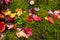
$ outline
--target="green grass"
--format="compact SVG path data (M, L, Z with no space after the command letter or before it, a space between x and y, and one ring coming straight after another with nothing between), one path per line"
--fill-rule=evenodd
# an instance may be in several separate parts
M55 19L54 18L55 25L50 24L48 21L44 20L44 17L48 16L47 12L48 14L48 10L54 10L52 11L60 9L60 0L35 0L35 5L34 6L30 6L29 1L30 0L26 1L28 0L13 0L13 2L10 7L10 9L13 13L14 12L16 8L22 8L22 9L27 11L27 13L25 14L23 13L21 17L18 17L17 21L16 19L16 23L19 25L16 27L28 27L32 29L33 33L33 35L27 39L23 38L24 37L18 38L17 39L15 32L16 34L16 30L10 31L11 30L6 30L5 34L6 32L6 34L4 38L2 39L4 40L60 40L60 19L59 21ZM30 23L27 22L29 21L24 21L23 18L27 17L28 19L28 11L30 8L34 8L35 7L39 7L40 9L40 11L36 13L38 15L42 17L43 19L41 22L37 22L33 21ZM47 36L45 37L47 38L43 39L41 35L44 34Z

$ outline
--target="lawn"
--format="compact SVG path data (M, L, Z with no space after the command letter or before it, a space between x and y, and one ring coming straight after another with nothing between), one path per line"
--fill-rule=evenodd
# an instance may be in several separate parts
M18 8L20 8L26 11L26 13L24 13L19 17L17 18L16 23L18 24L17 27L28 27L32 29L33 33L34 34L27 39L22 37L21 38L17 38L16 35L16 30L10 31L12 30L7 30L5 31L5 35L3 39L4 40L60 40L60 20L54 19L54 23L56 23L54 25L45 20L44 17L48 17L49 15L48 14L48 10L54 10L52 11L59 10L60 8L60 0L34 0L35 2L34 6L32 6L29 4L29 0L13 0L13 2L10 6L9 9L13 12ZM29 12L28 12L30 8L34 8L35 7L39 7L40 9L41 10L35 13L35 14L42 17L44 19L40 22L37 22L33 21L29 23L28 22L27 20L24 20L24 18L28 18L29 14L28 16ZM42 37L42 35L43 35L43 36Z

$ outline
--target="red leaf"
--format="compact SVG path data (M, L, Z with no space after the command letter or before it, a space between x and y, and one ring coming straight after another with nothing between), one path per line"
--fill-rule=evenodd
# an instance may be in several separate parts
M10 17L11 16L6 16L5 18L5 22L9 22L10 23L15 21L15 19Z
M29 16L28 21L29 22L31 22L33 20L31 16Z
M41 21L42 19L42 18L36 15L33 15L33 19L36 21Z
M33 14L35 14L35 11L32 7L31 12Z
M32 30L29 28L25 28L24 31L26 33L27 37L31 36L32 34Z
M54 24L54 22L52 17L48 17L48 21L53 24Z
M0 32L3 32L5 30L5 26L4 22L0 22Z
M58 19L58 15L54 14L53 13L53 17L56 19Z

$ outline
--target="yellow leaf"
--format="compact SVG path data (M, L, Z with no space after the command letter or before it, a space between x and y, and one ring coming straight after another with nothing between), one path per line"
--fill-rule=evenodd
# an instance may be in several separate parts
M11 11L5 11L7 12L3 12L5 16L12 14L11 13Z
M22 14L22 9L16 9L16 14L17 16L21 16Z
M58 15L58 20L60 17L60 15Z
M45 20L48 20L47 16L46 18L45 16Z
M26 11L22 11L25 13L26 13Z
M10 14L10 17L13 18L17 15L14 13L15 14Z

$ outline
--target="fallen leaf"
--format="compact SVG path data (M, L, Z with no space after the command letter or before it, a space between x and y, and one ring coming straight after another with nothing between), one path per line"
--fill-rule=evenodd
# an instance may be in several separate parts
M29 15L28 20L28 22L31 22L33 20L31 15L30 17Z
M15 20L15 18L11 18L10 16L6 16L5 18L5 22L13 23Z
M35 4L34 0L31 0L30 3L30 5L34 5Z
M23 31L19 31L21 32L17 32L16 34L18 38L23 37L24 37L28 38L25 32Z
M37 22L42 20L42 18L36 15L34 15L32 16L35 21L37 21Z
M53 15L54 13L50 10L49 9L48 13Z
M4 12L3 12L5 16L12 14L10 13L12 12L8 10Z
M54 14L53 13L53 17L56 19L58 19L58 15Z
M22 9L16 9L16 14L17 16L21 16L22 14Z
M29 13L35 14L35 12L36 12L34 8L30 8L32 9L29 9Z
M4 20L4 15L2 14L0 14L0 18L3 18Z
M51 17L45 17L46 20L53 24L54 24L53 18Z
M5 0L5 2L8 6L10 2L10 0Z
M39 11L41 9L38 8L34 8L35 11Z
M7 26L9 30L13 30L16 29L17 24L7 23L6 26Z
M28 38L32 35L32 30L29 28L25 28L24 31L26 34Z
M4 22L0 22L0 32L4 32L6 27Z
M59 15L60 12L58 11L54 11L54 14Z
M17 15L14 13L13 13L9 15L12 19L13 18Z
M4 34L2 33L0 33L0 40L2 40L4 36Z

